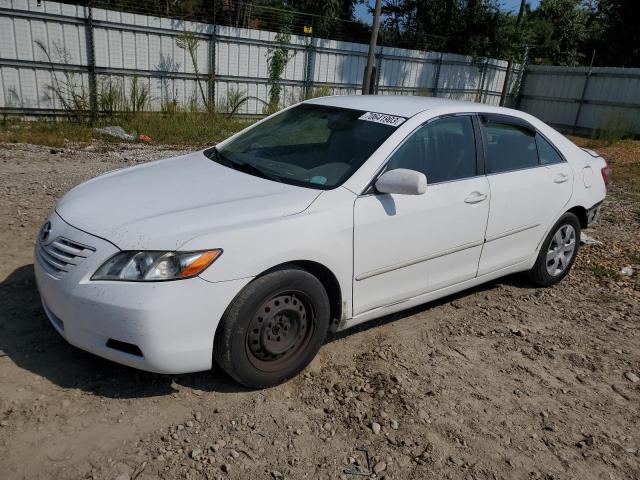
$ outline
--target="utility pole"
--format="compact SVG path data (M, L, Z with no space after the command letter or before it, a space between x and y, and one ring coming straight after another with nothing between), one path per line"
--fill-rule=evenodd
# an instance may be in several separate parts
M375 60L375 52L380 22L381 6L381 0L376 0L372 29L368 52L368 58L365 73L362 91L364 95L371 93L371 82Z
M513 62L511 56L508 61L503 88L501 94L500 102L500 106L504 106L508 92L508 90ZM519 34L523 18L526 0L521 0L519 11L516 23L516 34Z

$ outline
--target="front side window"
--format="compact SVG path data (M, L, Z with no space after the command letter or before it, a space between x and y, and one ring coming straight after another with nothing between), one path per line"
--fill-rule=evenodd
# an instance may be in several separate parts
M349 178L396 129L404 119L388 116L384 116L395 120L395 125L368 120L373 116L364 111L311 104L303 104L278 114L242 134L219 149L209 149L204 153L211 159L228 166L254 175L261 176L280 182L320 189L336 188Z
M387 165L387 171L400 168L415 170L424 173L430 184L472 177L476 175L476 151L474 131L471 117L466 115L438 119L424 125L413 133L409 137L391 157Z
M483 132L485 137L487 173L498 173L505 172L538 166L538 157L535 134L527 128L511 124L488 121L483 123Z

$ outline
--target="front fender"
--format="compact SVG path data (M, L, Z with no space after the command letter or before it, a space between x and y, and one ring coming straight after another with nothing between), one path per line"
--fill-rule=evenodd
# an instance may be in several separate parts
M223 248L224 254L199 276L210 282L217 282L254 277L267 270L283 263L298 261L310 261L318 263L329 269L339 282L342 293L342 305L348 305L350 313L353 270L353 206L356 195L344 188L339 188L322 193L311 206L301 213L265 221L239 225L226 231L219 231L209 234L200 235L181 246L180 250L198 250L214 248Z

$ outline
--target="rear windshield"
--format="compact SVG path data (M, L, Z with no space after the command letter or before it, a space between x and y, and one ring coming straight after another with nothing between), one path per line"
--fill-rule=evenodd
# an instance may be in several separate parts
M309 104L302 104L281 113L252 128L217 150L213 148L205 152L210 159L250 174L262 176L277 181L318 189L331 189L340 185L350 177L393 132L405 119L349 109Z

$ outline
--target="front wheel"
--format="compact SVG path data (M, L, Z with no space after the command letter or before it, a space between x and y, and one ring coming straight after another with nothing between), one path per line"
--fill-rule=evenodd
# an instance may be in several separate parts
M216 333L214 344L214 358L224 371L240 383L251 388L262 388L276 385L296 375L310 363L324 342L330 319L329 299L321 282L307 271L293 267L269 273L251 282L236 298L226 312Z
M580 239L580 224L576 216L571 213L565 213L558 221L551 230L541 247L537 260L529 274L529 278L537 285L542 286L550 286L559 282L567 275L575 261L579 247Z

